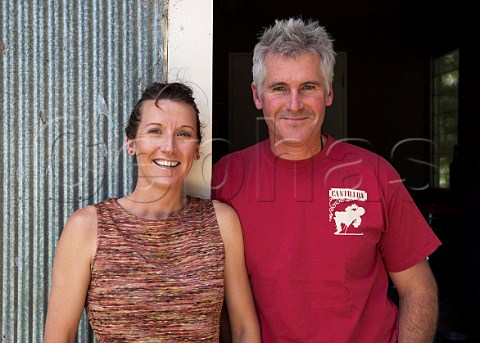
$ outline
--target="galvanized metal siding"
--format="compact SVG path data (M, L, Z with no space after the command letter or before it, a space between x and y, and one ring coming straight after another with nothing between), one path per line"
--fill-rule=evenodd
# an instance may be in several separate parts
M0 174L2 189L0 193L1 228L0 263L2 342L42 342L54 253L60 232L68 216L76 209L111 196L122 196L132 188L132 160L125 154L123 129L129 114L142 89L153 80L164 80L164 11L166 0L112 0L108 1L86 0L1 0L0 27L0 107L1 114L0 147ZM84 317L79 328L78 342L95 341Z

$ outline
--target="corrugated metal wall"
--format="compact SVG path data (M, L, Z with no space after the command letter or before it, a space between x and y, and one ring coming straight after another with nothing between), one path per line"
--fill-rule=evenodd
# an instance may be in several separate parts
M41 342L43 333L54 253L60 232L67 218L74 210L110 196L122 196L132 188L132 160L125 154L123 129L129 114L142 89L152 81L164 79L164 12L166 0L0 0L0 95L1 127L0 134L1 182L0 203L1 219L0 267L2 342ZM79 330L78 342L90 342L95 340L83 317Z

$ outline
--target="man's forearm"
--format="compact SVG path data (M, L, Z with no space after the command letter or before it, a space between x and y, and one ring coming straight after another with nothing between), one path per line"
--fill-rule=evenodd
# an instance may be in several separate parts
M399 338L398 343L431 343L433 342L436 330L438 314L438 299L436 289L426 293L414 294L410 294L400 298Z

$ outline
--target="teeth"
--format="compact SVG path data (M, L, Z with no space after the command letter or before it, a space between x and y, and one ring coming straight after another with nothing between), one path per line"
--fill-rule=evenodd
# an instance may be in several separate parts
M171 161L162 160L158 160L153 162L159 166L166 167L175 167L179 165L180 164L179 162Z

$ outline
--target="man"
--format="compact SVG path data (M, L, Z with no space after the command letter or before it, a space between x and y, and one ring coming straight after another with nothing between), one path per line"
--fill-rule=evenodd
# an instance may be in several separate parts
M440 244L418 210L398 175L388 162L373 153L337 140L322 132L325 110L333 101L332 84L335 55L329 34L316 22L305 22L299 19L279 20L264 32L254 50L252 91L255 106L262 111L268 127L269 139L223 158L213 168L212 197L231 204L239 215L243 230L247 265L261 325L263 342L347 342L366 343L401 342L432 342L437 319L437 287L426 259ZM399 308L386 296L390 277L399 295Z

